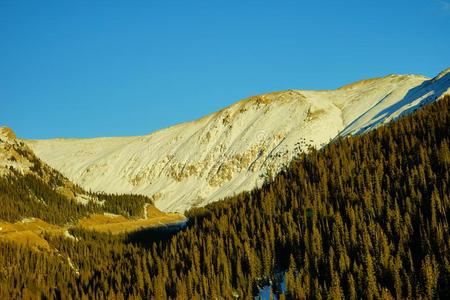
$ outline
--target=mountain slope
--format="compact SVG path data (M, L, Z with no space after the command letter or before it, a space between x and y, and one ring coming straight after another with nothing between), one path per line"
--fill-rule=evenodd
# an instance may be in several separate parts
M447 96L388 126L382 126L366 134L339 140L320 150L301 155L287 168L260 188L189 211L189 226L162 241L153 242L155 232L149 232L130 242L114 236L71 231L75 239L49 239L51 246L60 250L59 255L70 258L70 265L54 255L34 252L0 242L0 295L1 299L47 296L51 298L74 299L242 299L253 299L263 286L270 284L272 292L282 299L450 299L450 228L448 222L450 211L450 97Z
M17 139L10 128L0 127L0 221L15 222L31 222L35 217L52 224L63 225L72 225L84 217L95 217L95 213L107 213L107 218L116 220L117 218L109 218L110 214L120 215L123 231L127 230L127 226L137 228L136 224L124 223L131 217L135 222L137 218L141 218L140 225L145 226L165 222L174 222L184 219L180 216L173 216L162 213L153 207L151 199L145 196L133 195L111 195L100 193L88 193L80 187L74 184L60 173L47 165L37 158L31 149L22 142ZM0 234L6 231L0 229ZM114 221L106 220L110 223ZM154 223L150 222L154 219Z
M52 190L63 198L76 202L85 204L91 200L89 196L78 186L72 183L60 173L47 165L40 160L26 144L18 140L12 130L6 127L0 127L0 178L5 181L7 177L11 180L20 178L21 179L28 177L38 181L43 185ZM18 189L18 186L10 186L14 189ZM5 191L1 196L8 196Z
M268 175L275 173L290 162L292 158L311 147L319 148L337 136L362 133L436 99L448 91L450 84L450 68L433 79L415 75L394 75L362 81L331 91L312 91L290 90L251 97L198 120L177 125L145 136L133 137L82 139L62 139L25 141L40 158L86 189L111 192L144 194L152 197L157 207L167 211L182 211L194 206L201 206L224 197L260 185Z

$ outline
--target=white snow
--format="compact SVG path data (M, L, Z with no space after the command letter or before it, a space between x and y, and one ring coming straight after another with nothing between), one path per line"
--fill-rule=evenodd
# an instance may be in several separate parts
M94 196L94 197L87 194L76 194L75 200L79 203L85 205L86 205L91 202L92 202L99 205L104 205L105 200L100 201L97 197Z
M260 185L269 172L274 174L300 152L307 150L309 146L320 148L338 135L359 134L367 131L409 112L437 98L448 91L450 86L449 68L434 79L416 75L393 75L355 83L336 90L318 91L291 90L252 97L196 121L181 124L161 130L145 136L84 139L62 139L25 141L41 159L86 189L111 193L134 193L154 196L155 205L161 210L182 212L193 206L200 206Z
M35 221L36 219L32 217L30 218L23 218L21 221L21 223L31 223Z
M123 217L120 215L111 213L105 212L104 211L103 215L108 217L112 218Z
M150 204L149 203L145 203L144 206L144 219L148 219L148 213L147 209Z
M70 233L68 230L66 230L63 232L63 236L66 238L71 239L77 241L78 241L78 238L77 238L71 234Z
M77 202L81 204L86 205L91 201L91 198L87 195L83 195L77 194L75 199L76 199Z
M71 257L67 257L67 261L70 268L74 271L77 276L79 276L80 275L79 270L77 267L75 267L70 258Z

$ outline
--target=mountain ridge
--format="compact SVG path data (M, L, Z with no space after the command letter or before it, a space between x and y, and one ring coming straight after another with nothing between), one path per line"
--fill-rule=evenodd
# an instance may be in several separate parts
M295 156L311 147L320 148L338 135L360 134L392 120L438 98L447 93L450 86L450 77L446 71L432 79L418 75L394 75L355 82L335 90L310 91L288 90L248 97L216 112L190 122L181 123L143 136L78 139L24 140L40 158L83 187L97 191L144 194L152 197L157 207L166 211L183 211L194 206L200 206L241 191L248 190L261 184L267 176L277 172Z

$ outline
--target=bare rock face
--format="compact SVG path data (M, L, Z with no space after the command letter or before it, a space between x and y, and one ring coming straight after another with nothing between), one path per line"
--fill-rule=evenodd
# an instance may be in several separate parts
M198 120L164 129L145 136L112 138L78 139L62 139L25 141L41 159L83 187L95 191L143 194L154 197L156 206L165 211L183 211L193 206L201 206L239 192L251 189L261 184L269 174L274 175L294 157L312 147L319 148L328 143L337 136L363 133L435 100L448 91L450 84L450 75L446 72L433 79L415 75L394 75L357 82L336 90L316 91L289 90L251 97Z

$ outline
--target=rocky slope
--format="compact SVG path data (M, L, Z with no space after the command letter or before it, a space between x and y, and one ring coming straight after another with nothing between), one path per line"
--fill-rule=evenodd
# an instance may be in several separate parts
M4 127L0 127L0 176L7 176L15 173L23 175L31 174L42 181L60 194L77 202L93 201L80 187L74 184L60 173L41 161L25 143L17 139L15 134L10 128Z
M269 174L274 174L300 152L305 151L310 147L320 148L338 135L360 134L392 120L442 96L450 90L450 68L432 79L417 75L391 75L357 82L335 90L315 91L291 90L250 97L224 109L195 121L181 124L143 136L112 138L29 140L25 141L41 159L83 187L95 191L144 194L151 196L158 208L167 211L183 211L193 206L200 206L244 190L248 190L262 183Z

